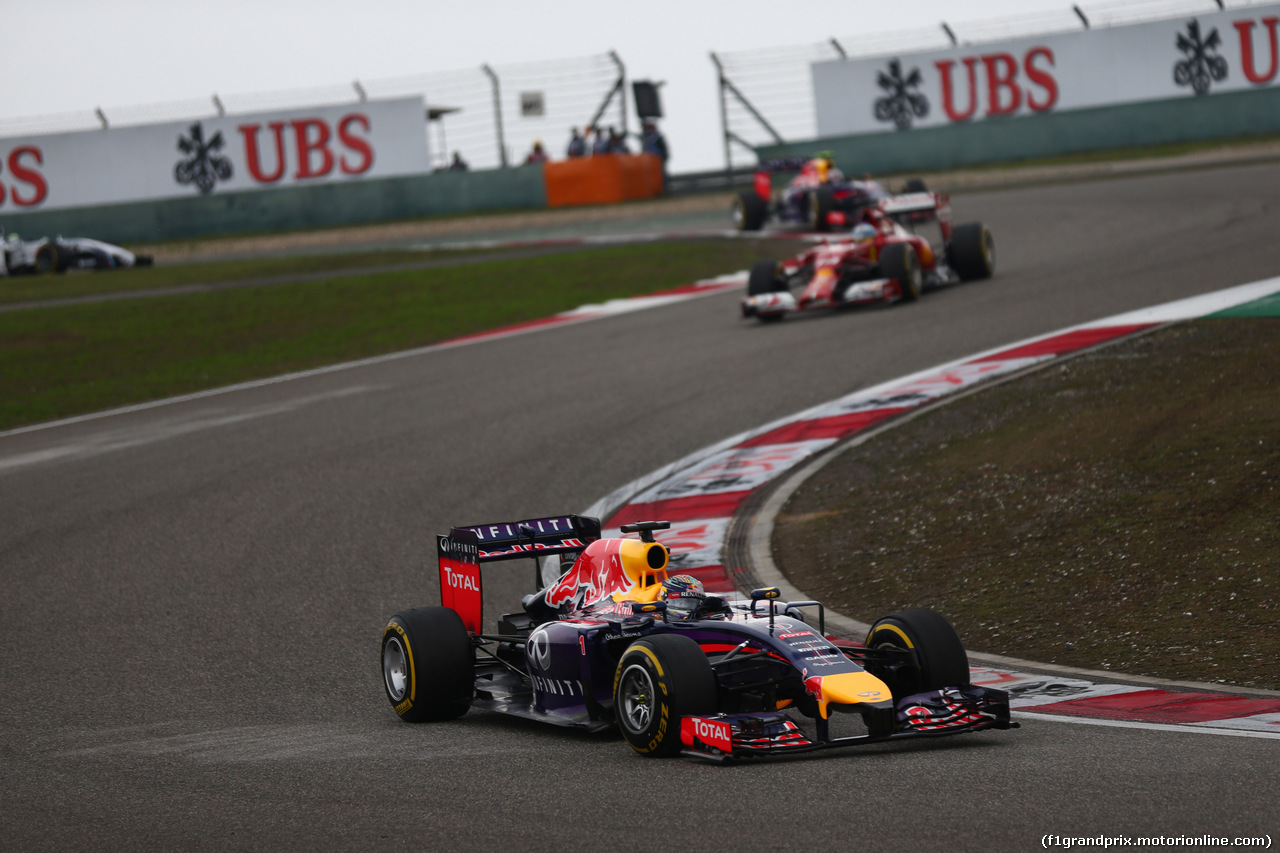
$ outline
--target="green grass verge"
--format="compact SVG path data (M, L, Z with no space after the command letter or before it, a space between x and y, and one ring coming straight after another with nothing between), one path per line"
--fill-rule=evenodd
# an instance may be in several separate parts
M225 289L180 296L162 296L0 312L0 430L423 345L550 315L585 304L678 286L797 251L799 244L776 240L708 240L593 249L532 258L347 276L304 283ZM268 268L281 275L291 261L293 271L308 271L334 260L308 257L238 263L241 276L257 278Z
M497 250L443 250L421 251L396 250L392 251L365 251L334 254L298 254L287 256L176 264L105 271L74 271L56 275L25 275L0 278L0 305L108 293L141 291L179 286L262 279L286 276L420 264L486 254Z
M1098 350L937 409L842 454L801 487L778 517L774 545L782 569L799 587L840 611L866 622L903 607L930 607L951 618L969 648L1046 662L1179 679L1278 688L1280 571L1280 386L1280 318L1202 319Z

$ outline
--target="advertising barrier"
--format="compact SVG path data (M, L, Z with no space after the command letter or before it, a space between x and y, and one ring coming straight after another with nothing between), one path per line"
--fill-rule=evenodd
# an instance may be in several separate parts
M1277 46L1280 6L1276 4L1152 22L876 58L819 62L811 65L819 137L909 130L1172 99L1191 99L1274 86L1280 71Z
M50 135L0 139L0 213L55 210L217 195L249 191L425 174L430 170L423 98L410 98L203 119L197 121L127 127Z

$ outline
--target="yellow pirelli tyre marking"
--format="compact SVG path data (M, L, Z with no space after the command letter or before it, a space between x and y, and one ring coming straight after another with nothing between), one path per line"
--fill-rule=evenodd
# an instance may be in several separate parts
M907 648L914 649L914 646L906 633L900 628L894 625L885 623L876 625L872 631L871 636L882 630L887 630L897 635L903 642Z
M387 627L387 630L394 630L403 642L409 668L410 693L406 700L399 705L395 706L397 713L402 713L412 708L412 703L416 698L416 674L414 670L414 658L411 647L404 628L393 620Z
M632 646L633 650L641 652L649 658L653 664L659 677L665 677L661 664L656 655L648 648L644 646ZM664 693L666 692L665 685L663 685Z

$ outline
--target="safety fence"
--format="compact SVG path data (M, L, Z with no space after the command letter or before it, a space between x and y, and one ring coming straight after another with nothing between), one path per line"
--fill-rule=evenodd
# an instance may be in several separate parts
M996 19L941 21L934 25L887 34L862 34L803 45L711 54L718 74L726 173L756 161L756 149L818 138L812 63L839 59L864 58L980 44L1018 38L1103 28L1256 5L1275 0L1130 0L1123 2L1065 5L1059 10Z
M516 64L487 64L472 68L287 90L239 94L220 94L171 102L105 108L22 118L0 118L0 137L27 136L212 118L218 116L339 105L370 100L421 95L427 105L424 120L433 170L448 169L456 152L472 170L522 164L536 141L541 141L550 155L563 158L572 129L593 125L616 128L625 135L637 129L628 126L626 70L616 52L574 58Z

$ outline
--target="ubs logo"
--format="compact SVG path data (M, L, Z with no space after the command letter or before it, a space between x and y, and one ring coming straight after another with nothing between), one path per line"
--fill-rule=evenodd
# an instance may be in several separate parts
M1221 82L1228 77L1228 65L1226 59L1216 53L1222 41L1216 27L1202 38L1199 21L1194 18L1187 23L1187 32L1178 34L1175 43L1177 48L1187 57L1174 65L1174 81L1179 86L1191 86L1196 95L1207 95L1212 82Z
M182 185L195 184L202 195L212 192L218 180L229 180L233 173L232 163L228 158L219 154L225 143L221 131L216 132L209 140L205 141L201 122L190 125L189 135L179 135L177 147L187 158L179 161L174 168L175 181Z
M878 121L894 123L898 130L910 130L914 119L928 117L929 103L927 97L918 91L924 80L918 68L914 68L904 76L900 60L895 58L888 63L887 73L881 70L877 76L877 84L886 94L874 102L875 117Z

